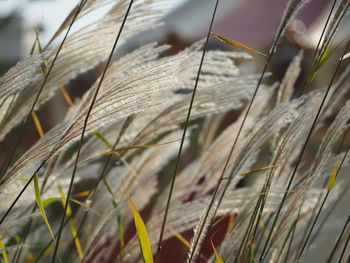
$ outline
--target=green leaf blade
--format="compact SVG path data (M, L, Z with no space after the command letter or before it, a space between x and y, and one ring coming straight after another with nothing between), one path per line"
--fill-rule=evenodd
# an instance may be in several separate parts
M223 259L222 259L214 245L211 239L211 244L214 251L215 257L215 262L218 263L224 263Z
M267 55L259 51L248 46L237 41L231 39L224 36L219 35L214 33L211 33L211 35L219 40L232 46L239 47L237 48L242 48L248 51L254 52L255 53L266 57Z
M139 213L135 206L130 198L128 198L128 201L133 213L135 225L136 230L139 241L140 246L144 262L147 263L154 263L152 251L150 242L147 230L142 218Z
M40 192L39 182L37 174L35 174L34 179L34 190L35 194L36 202L41 214L44 221L48 229L53 240L55 240L55 238L51 227L47 218L47 217L42 200Z

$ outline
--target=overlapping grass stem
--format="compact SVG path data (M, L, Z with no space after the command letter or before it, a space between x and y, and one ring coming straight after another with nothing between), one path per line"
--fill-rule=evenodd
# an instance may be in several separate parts
M1 166L0 191L0 259L5 262L178 262L312 262L316 250L324 252L324 262L346 262L350 257L349 215L343 218L335 214L335 204L343 202L349 192L350 181L345 175L349 165L350 91L349 42L338 41L340 29L344 28L350 0L332 0L315 50L299 50L281 79L270 85L268 80L277 74L271 65L281 54L280 45L286 41L285 34L298 13L310 0L289 0L268 52L253 50L254 43L240 43L232 36L223 36L218 32L212 32L221 1L211 0L211 15L204 39L195 42L172 56L167 53L171 45L149 43L127 52L122 50L140 33L158 29L171 10L170 0L80 0L45 46L41 46L40 35L37 31L30 55L0 77L0 140L5 143L15 136ZM67 110L64 118L48 129L40 113L44 105L53 101L58 92L65 100ZM69 82L92 70L98 76L81 97L70 97ZM33 126L40 138L28 148L19 150L26 133ZM330 226L336 230L324 249L320 237ZM209 41L222 41L228 50L210 50ZM257 72L249 65L263 59L262 68Z

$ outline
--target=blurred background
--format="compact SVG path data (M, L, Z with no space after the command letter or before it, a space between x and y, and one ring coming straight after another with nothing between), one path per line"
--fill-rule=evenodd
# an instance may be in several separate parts
M34 29L40 30L41 42L46 43L50 38L66 16L79 1L75 0L0 0L0 36L1 48L0 53L1 73L11 64L28 55L35 38ZM269 0L265 1L249 0L221 0L214 25L214 32L228 37L256 48L265 49L269 47L288 0ZM132 44L136 46L144 42L153 41L168 42L176 46L182 46L204 37L211 17L214 1L192 0L167 0L174 9L164 20L164 26L155 30L141 34ZM292 24L287 38L290 42L307 48L313 48L316 44L325 18L333 1L327 0L313 0L304 8Z

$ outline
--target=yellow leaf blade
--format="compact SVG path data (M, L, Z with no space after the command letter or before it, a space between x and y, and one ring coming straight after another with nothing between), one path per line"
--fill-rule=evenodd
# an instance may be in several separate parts
M211 33L211 35L219 40L232 46L234 46L245 49L246 50L253 52L266 57L267 55L259 51L241 43L231 39L224 36L219 35L214 33Z
M2 250L1 254L2 252L3 262L5 263L9 263L6 250L5 247L5 243L3 242L2 235L0 235L0 249Z
M51 227L47 218L46 214L40 193L39 182L37 174L35 174L34 179L34 190L35 194L36 202L41 214L44 221L48 229L53 240L55 240L55 238Z
M129 196L128 201L131 208L133 213L135 226L140 246L144 262L147 263L153 263L153 256L150 242L147 230L142 218L139 213Z
M239 173L241 174L239 175L245 175L260 171L262 171L276 168L282 165L280 164L276 164L274 165L268 166L255 169Z
M38 45L38 49L40 55L41 53L42 55L43 51L40 40L38 31L36 30L35 29L36 38L36 42ZM44 58L41 64L41 67L42 71L45 76L48 74L48 70L47 63L45 60ZM34 51L35 45L33 45L32 50L33 53Z
M72 99L67 91L64 87L60 87L60 89L59 89L66 102L70 107L71 105L72 107L73 103Z
M191 246L190 242L182 235L176 231L172 228L169 227L169 230L174 234L177 239L187 247L190 248Z
M43 137L44 136L44 132L41 125L40 121L37 115L33 110L31 113L31 115L33 120L38 133L40 137Z
M334 186L336 178L338 173L339 161L338 161L335 168L333 170L332 174L329 179L327 188L328 192L331 191Z
M43 205L44 207L52 203L57 201L61 201L63 199L61 198L51 197L53 198L49 198L43 201Z
M94 192L94 190L89 190L85 191L73 194L72 197L75 198L81 198L86 197L90 194Z
M106 152L100 155L101 156L112 154L116 152L129 150L136 149L140 149L156 147L162 146L179 141L180 140L175 140L173 141L162 143L157 144L141 145L132 146L119 148L108 152Z
M82 251L80 240L77 234L77 229L75 225L75 223L72 217L71 218L72 211L70 206L68 203L68 206L66 214L69 218L69 223L74 241L78 254L79 258L82 259L83 259L84 255L83 254L83 249ZM60 184L57 181L57 186L60 194L61 196L61 200L63 208L65 207L67 201L63 190Z
M92 161L98 158L103 156L112 154L117 153L121 151L125 151L135 149L142 149L155 147L164 146L168 144L170 144L178 141L180 140L176 140L172 141L163 143L146 145L140 145L124 147L118 148L111 151L105 152L96 156L85 161L84 162L84 163Z
M25 178L16 178L16 180L21 181L28 181L31 179Z
M221 257L215 247L212 240L211 239L211 244L214 251L215 257L215 259L216 263L224 263L223 259Z
M322 53L321 57L314 66L314 67L309 77L308 82L312 82L316 77L318 75L319 71L328 60L333 54L338 47L339 47L341 43L340 43L334 48L332 50L330 49L333 43L333 41L330 41L328 45L326 47L323 54Z

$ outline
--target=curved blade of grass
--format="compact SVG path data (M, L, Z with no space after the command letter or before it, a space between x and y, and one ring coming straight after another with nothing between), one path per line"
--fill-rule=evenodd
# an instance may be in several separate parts
M16 94L17 96L17 93L12 96L9 106L7 107L9 108L7 108L5 113L0 121L0 127L1 127L9 114L14 104L17 97Z
M190 242L180 233L176 231L171 227L167 227L170 231L171 232L172 232L177 239L188 248L192 247L191 246ZM200 254L200 258L204 260L204 261L208 261L208 259L202 254Z
M327 189L329 191L331 191L335 183L335 182L338 172L339 164L339 160L338 162L332 173L331 177L330 177L328 182Z
M236 215L232 214L230 214L229 217L229 221L227 227L227 232L231 231L233 228L235 223L236 217Z
M112 144L110 144L106 138L98 131L94 131L90 133L94 135L101 140L103 142L110 148L112 148Z
M44 207L54 202L58 201L62 201L62 198L58 197L51 197L53 198L49 198L43 201L43 205Z
M138 211L129 196L128 201L128 202L132 210L134 218L135 226L140 246L144 262L147 263L154 263L153 258L151 246L147 230L145 225Z
M102 215L96 211L96 210L80 201L77 200L72 198L71 201L77 204L85 209L85 210L90 211L96 215L100 217L102 217ZM54 202L58 202L56 201L62 202L63 198L61 197L53 197L45 200L43 202L44 207Z
M72 107L73 103L72 99L67 91L64 87L60 87L59 90L62 95L64 98L66 102L70 107L71 105Z
M33 46L31 52L34 52L35 44L36 42L38 45L38 50L41 55L43 52L42 46L40 41L39 34L37 30L34 30L36 35L36 41L35 41ZM40 64L42 71L45 76L47 75L49 70L48 69L46 60L43 57L41 64Z
M140 149L156 147L167 145L181 140L173 140L175 141L171 141L163 143L156 144L142 145L131 146L118 148L111 151L105 152L89 159L83 162L84 163L92 161L98 158L103 156L112 154L117 153L121 151L125 151L135 149Z
M36 202L41 214L44 221L48 229L53 240L55 240L55 238L51 227L47 218L46 214L42 200L40 192L40 190L38 176L39 175L35 174L34 179L34 190L35 194Z
M35 39L32 46L30 51L30 55L33 55L36 47L37 41L37 39Z
M0 235L0 249L2 250L1 254L2 252L3 262L5 263L9 263L6 250L5 247L5 245L2 239L2 235Z
M224 263L223 259L222 259L214 245L212 239L211 241L211 245L214 251L215 257L215 262L218 263Z
M241 43L231 39L224 36L219 35L214 33L210 33L210 35L225 43L229 44L229 45L245 49L245 50L253 52L263 56L267 57L267 55L259 51Z
M182 243L187 247L190 248L190 242L182 235L174 230L175 229L169 228L170 230L178 240Z
M85 191L73 194L72 197L75 198L81 198L86 197L95 192L94 190L88 190L86 191Z
M320 58L315 65L309 77L309 81L307 82L311 83L314 80L317 75L319 71L332 55L342 42L336 46L336 47L331 50L330 49L333 43L333 41L330 41L321 57Z
M32 118L34 122L34 124L40 137L43 137L44 136L44 132L41 125L40 121L37 115L33 110L31 113Z
M99 157L106 155L112 154L116 152L130 150L134 149L138 149L149 148L162 146L173 143L178 141L180 140L173 140L175 141L171 141L163 143L156 144L142 145L131 146L127 147L123 147L110 151L104 153L98 156Z
M267 166L251 170L239 173L241 174L239 175L246 175L257 172L262 171L263 171L279 167L280 166L282 165L280 164L274 164L276 165Z
M27 178L15 178L16 180L21 181L28 181L31 179Z
M77 229L75 225L75 223L72 217L71 207L68 202L67 207L66 214L69 219L69 223L74 241L77 251L78 255L80 259L83 259L84 255L82 250L80 240L78 236L77 235ZM67 201L63 190L58 181L57 183L57 187L61 196L61 200L63 208L65 207Z
M240 175L246 175L258 172L267 170L276 168L282 165L280 164L274 164L276 165L267 166L258 168L251 170L245 171L240 173ZM224 177L221 179L229 179L228 177Z
M33 54L36 46L36 43L38 43L38 50L41 55L43 52L43 51L39 36L39 33L35 29L36 38L33 45L31 50L31 54ZM64 87L60 87L59 90L66 102L69 106L73 105L73 102L70 96ZM41 65L41 68L43 72L44 75L46 76L48 73L47 61L43 58Z

